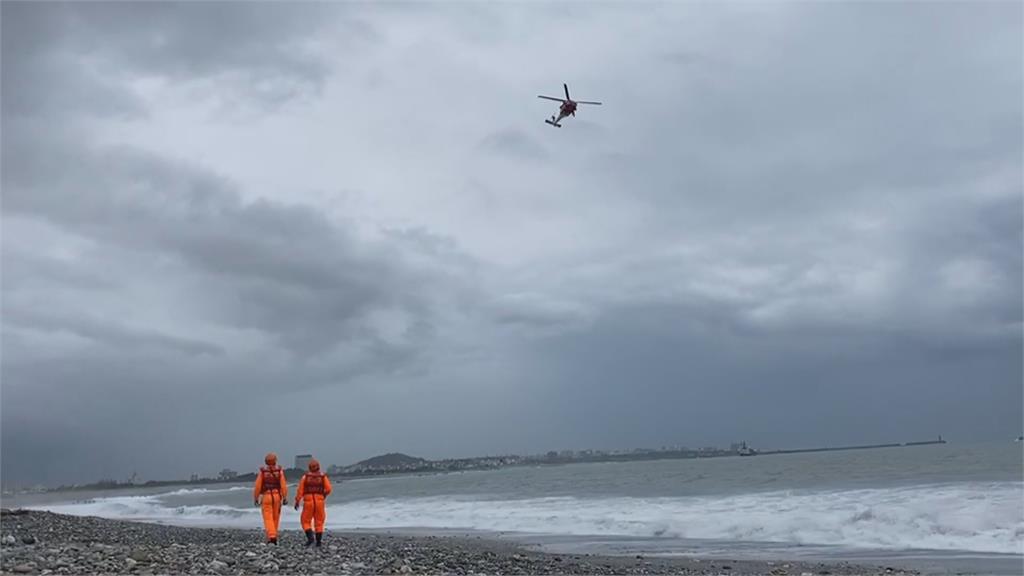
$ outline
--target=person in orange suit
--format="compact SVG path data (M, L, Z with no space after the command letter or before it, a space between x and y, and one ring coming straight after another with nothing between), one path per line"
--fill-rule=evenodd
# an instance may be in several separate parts
M277 465L277 456L272 452L265 456L265 466L261 467L256 477L254 489L254 502L256 506L262 506L262 515L267 539L270 544L277 545L277 534L282 505L287 504L287 486L283 469Z
M307 538L306 548L314 543L314 528L316 548L321 546L326 514L325 505L326 498L332 491L331 483L326 475L320 471L320 463L313 458L308 465L309 472L303 475L298 485L294 507L297 511L301 501L303 507L301 518L301 524Z

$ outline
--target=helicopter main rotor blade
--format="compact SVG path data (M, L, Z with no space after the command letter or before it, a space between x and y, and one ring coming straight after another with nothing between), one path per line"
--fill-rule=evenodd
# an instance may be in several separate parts
M564 90L565 90L566 100L571 100L568 89L567 84L563 84Z
M564 100L560 98L557 98L548 96L538 95L538 98L546 99L560 102L564 102Z

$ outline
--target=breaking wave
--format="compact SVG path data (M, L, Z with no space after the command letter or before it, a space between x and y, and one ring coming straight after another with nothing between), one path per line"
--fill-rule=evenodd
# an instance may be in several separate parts
M656 537L831 545L855 548L953 550L1024 554L1024 502L1022 482L805 493L779 492L711 497L677 498L620 498L604 499L548 498L526 500L490 501L429 498L425 499L361 501L347 504L332 515L339 527L385 528L406 526L475 529L546 534Z
M177 496L199 494L210 494L241 491L249 491L253 488L246 486L234 486L226 488L219 488L215 489L207 488L189 488L181 489L171 492L161 494L158 496Z
M160 499L172 495L182 495L182 490L158 495L142 496L120 496L100 498L66 503L37 506L32 508L49 510L56 513L171 524L186 526L229 527L252 527L260 524L260 512L257 508L246 509L225 505L191 505L169 506Z
M552 535L705 539L882 549L922 549L1024 554L1024 482L995 483L967 483L896 488L808 492L785 491L721 496L633 498L587 498L565 497L491 500L477 497L448 496L366 499L329 505L327 526L337 529L430 528L513 532ZM159 500L163 495L101 498L85 502L45 506L56 512L193 525L244 527L260 527L259 509L217 505L169 506ZM282 523L298 522L296 513L286 506Z

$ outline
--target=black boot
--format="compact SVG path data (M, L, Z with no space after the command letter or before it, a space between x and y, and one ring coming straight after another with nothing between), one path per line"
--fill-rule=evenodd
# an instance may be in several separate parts
M317 547L321 547L323 532L318 532L315 534L316 546Z
M307 539L305 546L307 547L311 546L314 542L314 534L312 529L308 529L304 531Z
M269 541L270 544L277 545L278 543L277 539L275 536L274 538L270 538Z

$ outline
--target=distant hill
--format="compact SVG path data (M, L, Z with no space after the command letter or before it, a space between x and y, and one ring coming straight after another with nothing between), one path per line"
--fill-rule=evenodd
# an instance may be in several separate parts
M401 466L408 467L426 463L426 459L414 457L399 453L391 453L377 456L358 462L355 466L380 468L383 467L392 467Z

